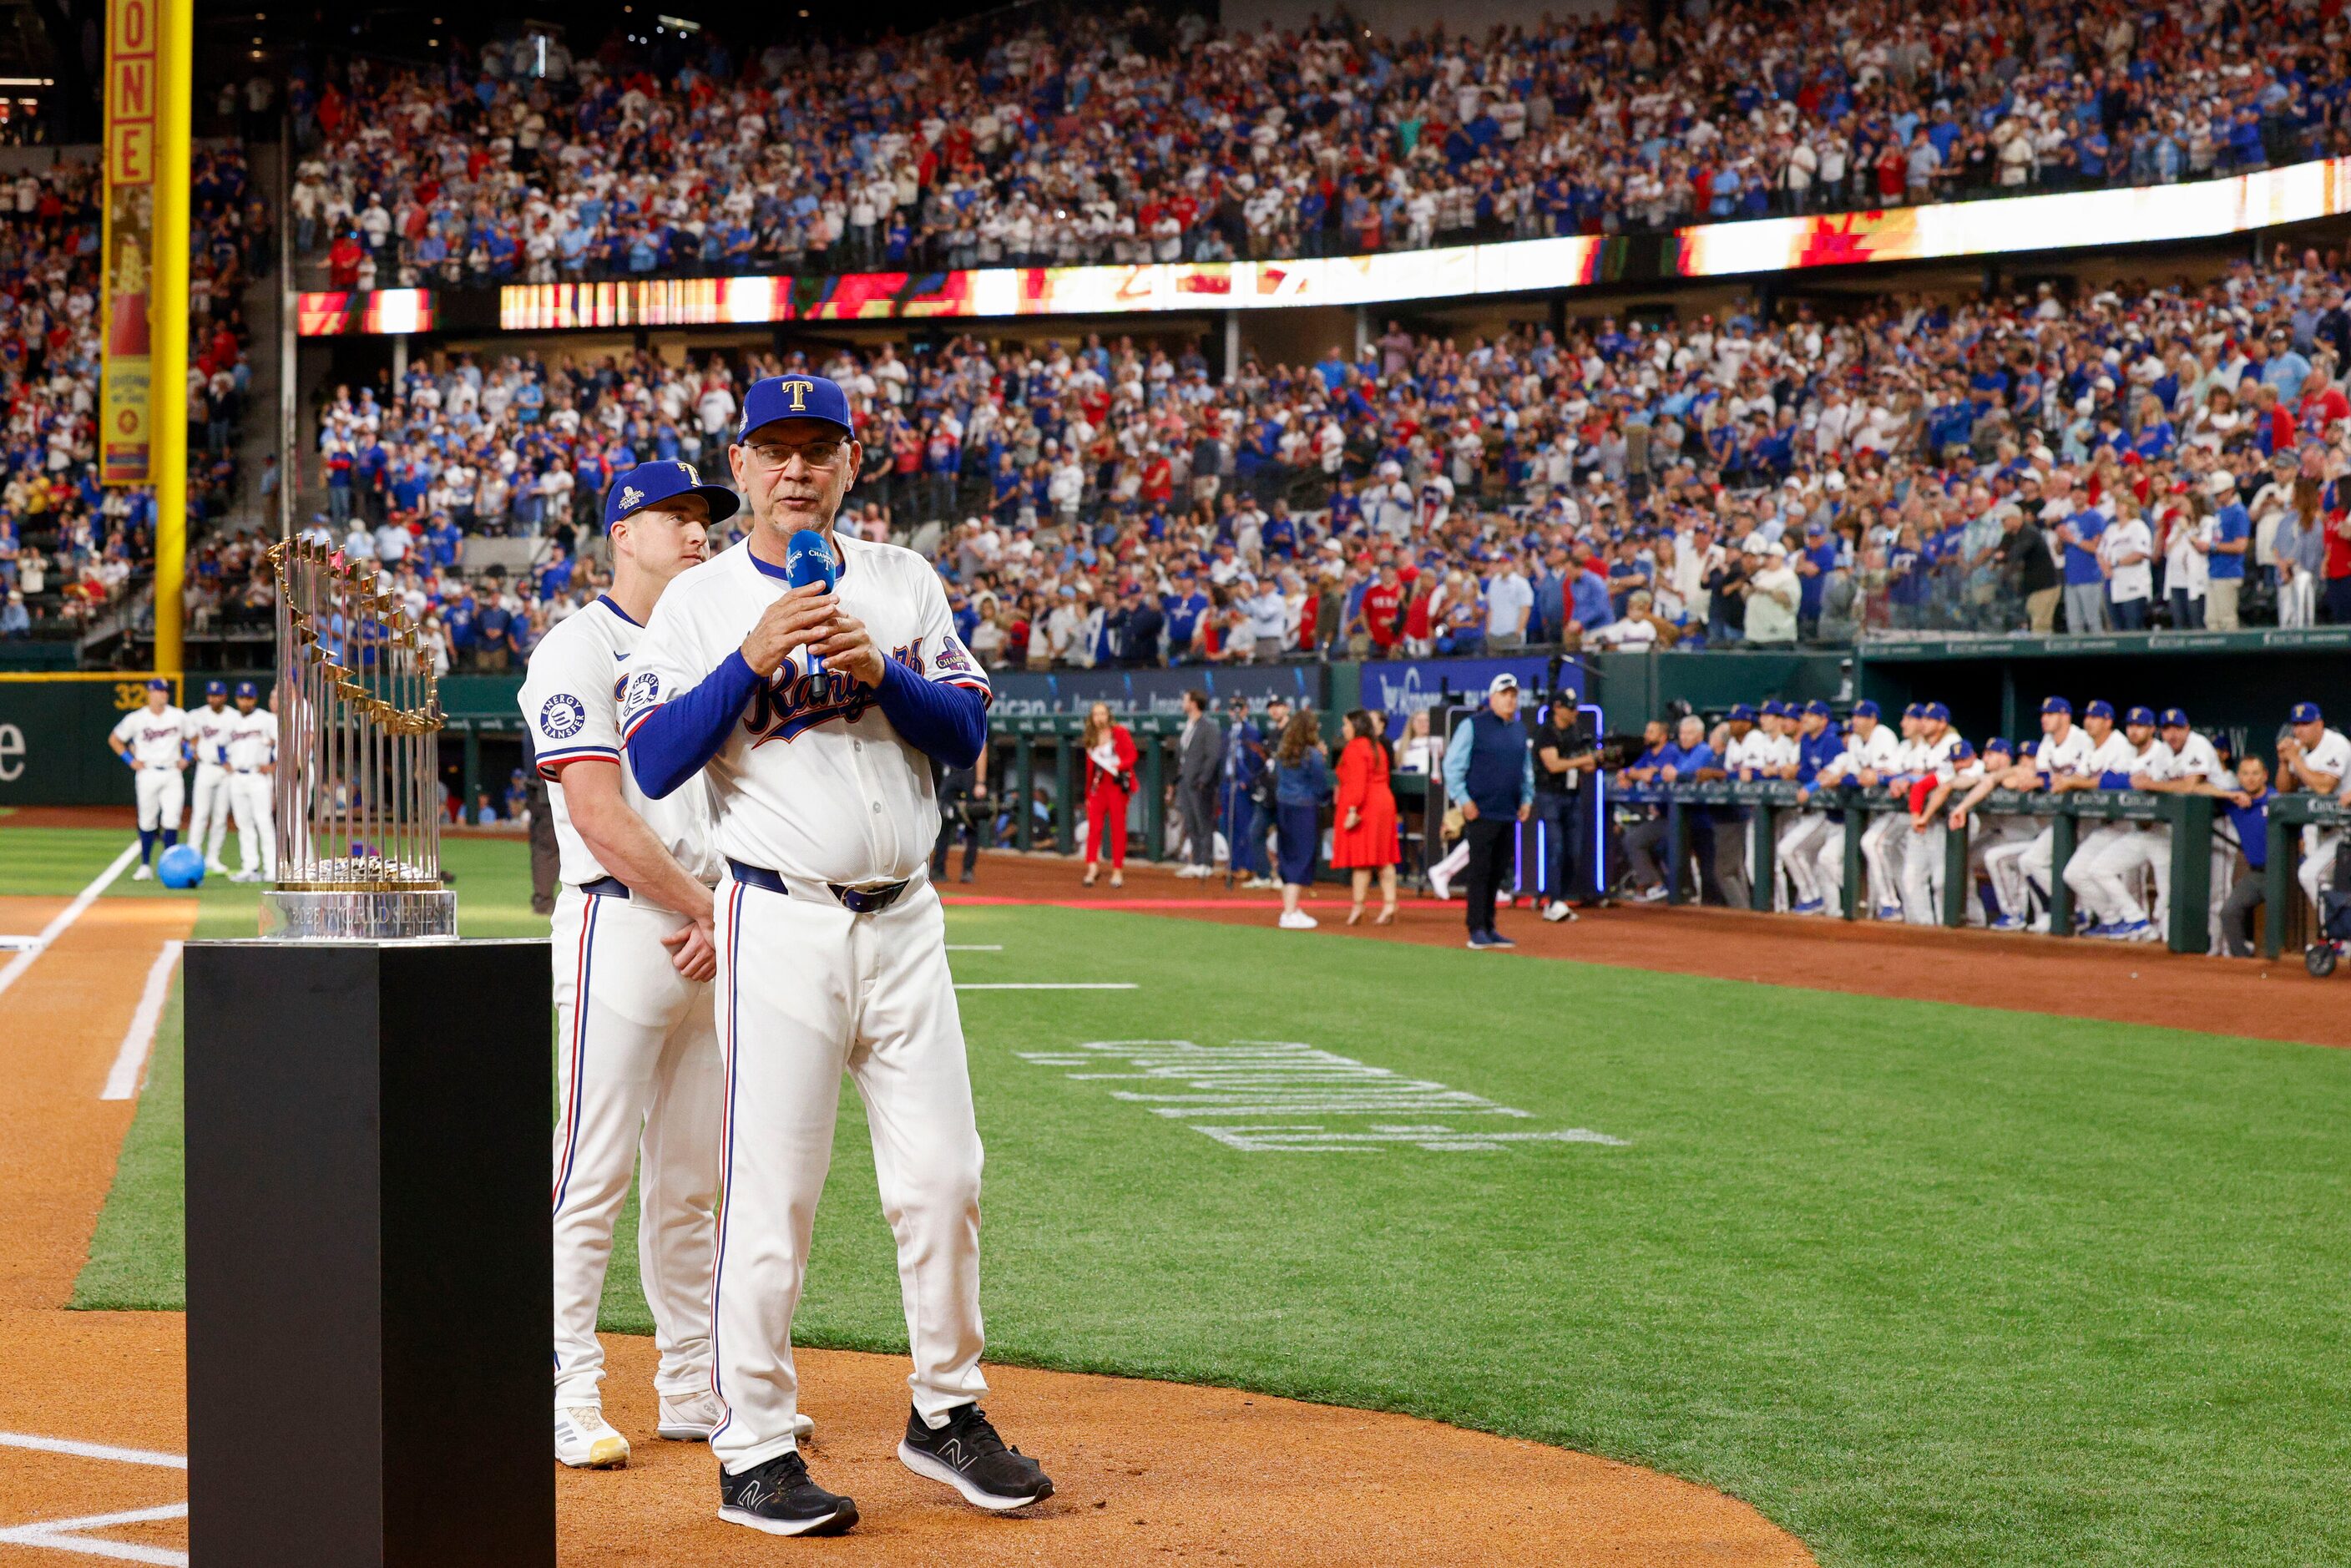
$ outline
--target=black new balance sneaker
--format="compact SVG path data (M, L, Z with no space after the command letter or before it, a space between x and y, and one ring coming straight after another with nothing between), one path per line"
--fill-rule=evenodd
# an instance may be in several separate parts
M899 1458L914 1473L952 1486L975 1506L996 1511L1016 1510L1051 1496L1054 1488L1038 1462L1006 1446L976 1403L955 1407L945 1425L931 1428L918 1411L911 1412L906 1435L898 1450Z
M737 1476L720 1469L720 1519L778 1535L828 1535L844 1532L858 1521L858 1513L852 1499L826 1491L810 1479L805 1462L797 1452L787 1452Z

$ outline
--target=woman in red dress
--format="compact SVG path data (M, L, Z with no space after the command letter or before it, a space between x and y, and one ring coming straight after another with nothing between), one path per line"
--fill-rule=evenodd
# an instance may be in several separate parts
M1088 887L1095 883L1106 843L1112 865L1111 886L1123 886L1123 867L1126 850L1128 806L1134 786L1138 749L1129 728L1114 721L1108 705L1098 701L1090 710L1081 742L1086 758L1085 802L1088 815L1087 865L1083 881Z
M1389 779L1392 761L1381 726L1361 708L1343 716L1341 751L1338 764L1332 866L1351 871L1353 902L1346 924L1355 925L1363 919L1364 901L1374 873L1377 872L1384 904L1374 923L1384 925L1393 923L1396 899L1396 869L1399 854L1396 807Z

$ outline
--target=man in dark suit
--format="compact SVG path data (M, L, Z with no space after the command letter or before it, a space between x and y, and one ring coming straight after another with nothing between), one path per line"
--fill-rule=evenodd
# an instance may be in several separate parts
M1174 790L1188 844L1186 863L1176 874L1188 878L1210 877L1216 830L1217 788L1225 760L1224 733L1208 715L1208 698L1203 691L1186 691L1183 702L1186 723L1180 737L1177 778Z

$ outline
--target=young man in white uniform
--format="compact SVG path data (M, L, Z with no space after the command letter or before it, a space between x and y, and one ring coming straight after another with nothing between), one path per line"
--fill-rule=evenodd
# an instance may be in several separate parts
M186 715L170 704L171 684L159 676L147 682L143 706L126 714L109 735L108 747L133 770L141 861L132 874L134 882L152 879L152 862L159 834L164 849L176 845L184 801L184 785Z
M2317 703L2305 701L2294 704L2289 714L2291 733L2278 741L2279 787L2330 798L2339 793L2351 771L2351 738L2326 726ZM2320 908L2320 894L2330 883L2334 862L2344 836L2340 829L2321 829L2314 825L2302 830L2302 856L2296 875L2314 911Z
M1820 773L1817 782L1823 789L1847 783L1855 784L1865 794L1880 789L1894 769L1899 746L1896 734L1880 721L1880 710L1875 700L1864 699L1852 708L1851 727L1844 753ZM1843 913L1844 830L1842 821L1828 822L1816 861L1818 871L1817 884L1827 915L1839 918ZM1865 876L1861 896L1870 900L1874 890Z
M725 1075L721 1220L713 1289L716 1388L726 1415L710 1442L720 1462L720 1518L775 1534L834 1534L856 1522L855 1503L816 1485L796 1449L791 1325L830 1156L843 1071L865 1102L883 1209L895 1238L913 1360L913 1408L897 1453L907 1467L989 1510L1018 1509L1051 1493L1038 1463L1007 1448L983 1414L977 1245L981 1155L940 903L925 874L940 822L931 765L969 766L986 742L987 679L958 637L935 569L913 551L835 533L834 517L862 458L844 392L829 379L792 376L760 380L746 392L742 432L728 458L755 521L744 543L683 574L662 598L632 662L623 709L627 753L640 784L656 799L706 775L726 873L716 890L717 1013ZM838 586L789 586L790 540L804 529L824 536L838 567Z
M228 880L243 883L275 879L274 790L278 730L274 712L259 705L256 685L245 680L235 687L235 710L227 722L225 752L229 775L228 797L238 831L241 867Z
M656 801L639 790L621 751L619 695L646 619L672 580L704 559L706 530L736 511L735 497L679 461L643 464L612 482L603 516L615 572L611 591L554 626L534 651L517 702L532 730L536 764L548 781L562 882L552 928L560 1109L554 1145L554 1426L557 1459L577 1469L625 1465L630 1445L601 1415L603 1355L595 1333L616 1218L642 1155L641 1275L656 1329L660 1436L680 1440L703 1440L724 1416L710 1390L709 1288L718 1197L719 1061L709 982L716 971L710 886L717 875L705 790L698 779Z
M2064 873L2065 880L2096 921L2088 935L2137 942L2162 941L2168 897L2170 831L2168 824L2111 821L2083 836ZM2156 791L2172 784L2179 779L2179 760L2158 737L2157 715L2149 707L2134 706L2126 710L2120 739L2131 757L2126 766L2116 769L2102 765L2115 759L2114 737L2093 758L2099 766L2097 788ZM2135 887L2142 870L2152 873L2156 893L2152 915Z
M2096 743L2083 728L2073 724L2071 703L2061 695L2045 698L2042 710L2043 737L2033 758L2038 787L2047 791L2078 787L2069 782L2084 769ZM2022 894L2045 898L2053 892L2054 829L2053 825L2042 827L2014 862ZM2104 723L2111 725L2112 708L2101 700L2089 705L2092 714L2104 709ZM2032 930L2046 932L2048 925L2046 910L2032 921Z
M231 716L227 707L227 686L223 681L214 680L205 683L205 706L186 713L183 736L194 758L194 778L188 829L189 842L204 852L207 873L226 873L220 853L232 811L231 774L225 756Z
M1947 828L1941 809L1931 811L1900 814L1897 842L1901 847L1900 885L1903 919L1909 925L1940 925ZM1931 789L1949 786L1954 778L1953 758L1965 740L1951 727L1949 709L1942 702L1931 702L1921 708L1919 731L1909 772L1918 780L1932 780ZM1969 747L1970 764L1974 764L1973 750Z

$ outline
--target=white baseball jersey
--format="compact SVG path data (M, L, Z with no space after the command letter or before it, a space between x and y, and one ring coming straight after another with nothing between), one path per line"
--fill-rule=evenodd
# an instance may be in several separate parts
M2216 749L2209 738L2190 729L2179 751L2176 754L2179 778L2199 779L2226 789L2237 788L2233 772L2222 764Z
M1882 773L1893 768L1901 743L1898 735L1881 722L1875 726L1866 740L1860 738L1857 729L1848 733L1844 752L1823 773L1838 778L1855 778L1863 769L1874 769Z
M1762 769L1771 765L1768 738L1759 727L1750 727L1747 734L1732 738L1726 748L1724 762L1726 769L1735 777L1741 777L1747 769Z
M1801 754L1800 742L1796 735L1785 732L1767 737L1768 758L1763 766L1776 768L1795 767L1799 761Z
M2093 748L2086 732L2078 727L2068 727L2063 741L2045 735L2035 749L2034 763L2043 774L2050 776L2085 771Z
M2128 773L2136 770L2139 755L2121 728L2117 727L2104 741L2091 749L2077 769L2081 773L2095 777L2110 772Z
M183 736L192 747L198 764L206 767L225 767L225 748L231 723L236 716L235 710L225 705L217 710L207 705L186 713L183 725Z
M226 764L237 773L250 773L275 761L278 734L277 720L273 711L257 705L249 715L230 711L225 745Z
M2137 752L2128 769L2135 774L2143 774L2158 784L2190 777L2181 759L2159 737L2155 739L2143 750Z
M621 763L624 802L651 828L657 840L690 875L715 886L721 866L712 844L708 786L698 776L660 800L643 795L622 753L620 722L621 695L631 671L631 660L647 633L608 597L601 594L590 605L553 626L532 653L517 703L532 732L537 768L553 786L548 790L559 849L560 880L576 887L609 875L573 825L559 779L563 764L587 758Z
M1933 775L1939 779L1952 778L1951 758L1961 738L1957 730L1948 727L1939 737L1930 740L1923 737L1913 746L1913 766L1907 770L1922 777Z
M143 706L123 716L110 734L124 743L139 767L172 768L180 757L189 717L183 711L167 705L160 713L152 713Z
M2315 772L2335 776L2338 789L2345 782L2351 782L2351 740L2341 732L2330 727L2324 730L2319 743L2307 750L2304 756L2305 765Z
M822 883L867 887L911 879L925 866L940 823L929 758L904 739L874 702L874 691L842 672L810 673L801 649L755 693L708 765L718 851L741 862ZM691 690L736 653L768 604L789 590L784 572L751 555L747 540L680 575L664 591L633 657L624 704L624 734L632 734L654 708ZM930 562L909 549L836 535L841 608L863 622L875 645L922 678L990 693L986 674L956 634L943 589Z

